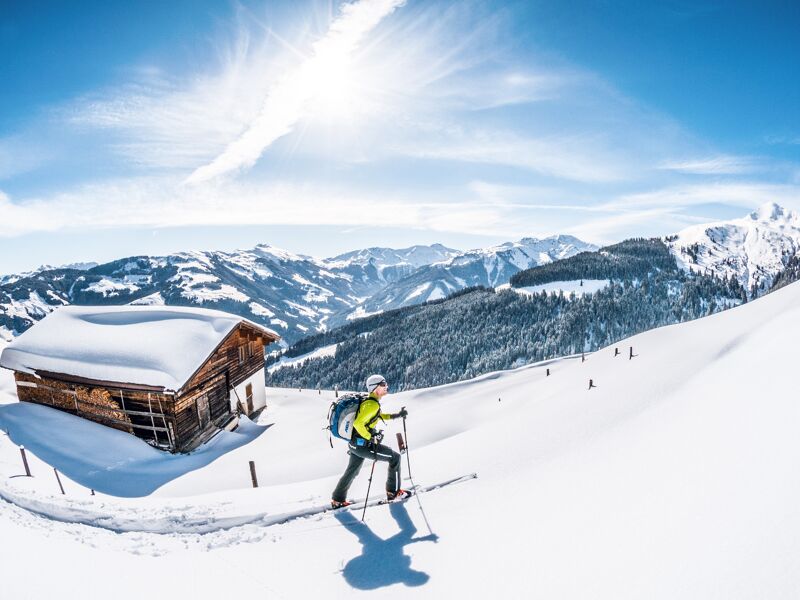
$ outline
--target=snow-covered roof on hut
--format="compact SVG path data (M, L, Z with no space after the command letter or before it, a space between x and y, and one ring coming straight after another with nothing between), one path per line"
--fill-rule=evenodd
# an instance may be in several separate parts
M129 306L66 306L58 308L9 344L0 355L0 366L17 371L59 373L99 381L145 385L174 390L180 389L227 336L241 323L245 323L272 338L279 339L278 334L244 318L220 311L198 308L163 306Z

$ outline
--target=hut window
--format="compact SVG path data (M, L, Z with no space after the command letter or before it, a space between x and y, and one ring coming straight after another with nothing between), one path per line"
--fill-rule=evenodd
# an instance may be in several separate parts
M239 364L240 364L244 363L245 359L245 347L243 346L239 346L238 349L238 358Z

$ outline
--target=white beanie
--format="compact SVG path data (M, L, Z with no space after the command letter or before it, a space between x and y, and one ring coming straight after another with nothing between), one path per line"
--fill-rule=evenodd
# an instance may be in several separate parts
M367 378L366 383L366 387L368 392L373 392L376 387L381 384L386 382L385 378L381 375L377 374L373 374Z

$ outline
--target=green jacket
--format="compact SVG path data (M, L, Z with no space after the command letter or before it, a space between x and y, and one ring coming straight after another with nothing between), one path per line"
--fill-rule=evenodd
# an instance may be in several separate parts
M382 413L378 397L374 393L370 393L370 395L361 403L354 421L354 431L361 437L367 440L371 440L373 428L379 419L386 421L392 419L392 414Z

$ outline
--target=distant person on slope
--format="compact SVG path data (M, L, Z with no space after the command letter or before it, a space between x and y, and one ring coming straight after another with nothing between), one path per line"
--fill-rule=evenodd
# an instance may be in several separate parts
M353 431L348 450L350 457L348 465L333 493L331 504L334 509L351 504L346 499L349 488L362 466L365 459L388 462L388 473L386 485L387 498L389 501L409 496L409 492L400 488L401 478L400 466L401 462L401 455L382 443L383 433L375 429L377 422L399 417L404 419L408 412L403 408L399 413L389 414L381 412L380 399L388 393L388 385L384 377L378 374L369 376L365 384L369 395L360 405L353 424Z

